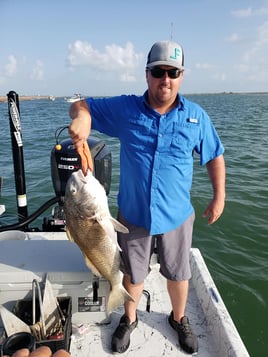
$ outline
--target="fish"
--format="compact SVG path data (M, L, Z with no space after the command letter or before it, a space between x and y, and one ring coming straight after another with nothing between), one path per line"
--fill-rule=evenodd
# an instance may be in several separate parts
M120 249L118 244L116 231L128 233L128 229L118 221L113 218L109 210L108 199L104 188L89 169L86 175L80 170L73 172L67 182L66 187L64 201L64 211L66 223L66 233L69 240L76 243L79 247L84 257L86 264L93 273L106 279L110 284L110 292L107 304L106 312L109 314L126 301L129 300L134 301L130 294L124 288L122 282L123 274L120 270Z

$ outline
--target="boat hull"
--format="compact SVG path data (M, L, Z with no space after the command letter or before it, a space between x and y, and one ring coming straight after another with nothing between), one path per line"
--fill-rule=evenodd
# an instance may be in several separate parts
M190 257L192 276L190 281L189 296L186 313L190 320L193 330L199 337L199 349L198 356L211 357L220 356L245 357L249 356L247 351L213 281L200 252L197 248L192 248ZM151 272L145 281L145 289L150 293L151 299L150 312L147 312L147 295L143 296L138 307L139 324L131 336L131 344L127 354L131 357L139 354L149 356L186 356L178 344L177 335L169 325L167 319L171 309L170 301L166 288L166 281L160 273L156 255L153 255ZM95 356L111 356L110 347L111 336L123 312L123 305L111 314L109 324L99 324L105 321L103 311L98 314L80 314L76 312L73 316L73 322L77 325L83 324L83 329L79 329L73 333L70 349L72 357ZM52 247L54 241L64 240L62 247L73 244L66 241L66 234L62 232L39 232L25 233L16 235L11 233L0 236L0 247L4 239L23 239L38 240L33 244L38 252L38 242L49 251L50 242ZM17 265L22 268L24 280L26 276L25 270L33 271L39 268L31 266L27 267L30 263L20 261ZM58 284L54 285L54 290L58 296L70 295L70 290L59 289ZM66 266L74 266L73 256L60 251L66 258ZM49 261L43 260L39 270L49 271ZM57 272L64 280L70 272ZM3 276L0 272L0 287L3 295ZM5 258L1 257L2 249L0 249L0 262L7 261L5 252ZM82 271L86 269L82 255L81 256ZM12 261L8 264L11 269L18 269L18 267L12 267ZM40 240L48 240L44 245ZM78 251L73 255L77 258ZM73 305L77 304L74 297ZM24 257L29 262L29 257ZM44 247L41 254L44 255ZM5 296L9 297L10 292ZM15 246L16 242L12 241Z

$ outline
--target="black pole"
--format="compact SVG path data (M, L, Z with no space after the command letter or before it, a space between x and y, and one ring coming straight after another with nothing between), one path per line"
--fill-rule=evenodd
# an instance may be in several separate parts
M12 146L15 181L17 198L17 206L19 223L23 221L28 217L27 206L26 188L25 181L24 163L23 152L23 147L21 131L21 124L19 104L19 98L17 93L11 90L7 95L8 101L8 105L10 126L10 130Z

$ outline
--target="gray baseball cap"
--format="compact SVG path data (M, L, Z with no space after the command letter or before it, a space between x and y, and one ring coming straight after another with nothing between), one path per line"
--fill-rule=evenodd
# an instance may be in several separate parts
M155 43L152 47L148 55L146 67L151 68L156 66L163 65L172 66L179 69L184 69L184 55L182 46L172 41L161 41Z

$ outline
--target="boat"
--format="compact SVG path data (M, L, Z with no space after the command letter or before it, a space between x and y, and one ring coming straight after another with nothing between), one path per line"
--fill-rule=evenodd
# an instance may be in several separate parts
M27 216L23 207L18 207L18 223L0 227L0 305L12 312L18 301L28 300L32 292L32 284L34 280L42 284L45 277L49 279L57 299L70 299L72 307L71 314L72 329L64 338L68 340L67 347L72 357L111 356L110 345L111 337L123 312L122 305L108 317L106 313L106 304L109 293L109 284L105 279L96 277L85 264L84 259L79 248L68 240L65 231L64 213L62 207L62 199L66 182L71 173L81 164L79 156L72 147L70 138L59 142L59 137L64 128L60 128L55 135L57 143L51 152L51 170L53 185L56 196L44 204L32 216ZM214 282L199 249L192 247L190 254L190 261L192 274L186 311L194 331L198 335L199 345L198 356L205 357L248 357L249 355L232 319ZM131 334L131 345L124 355L129 357L144 356L185 356L178 343L177 335L167 322L171 308L165 280L159 272L157 252L152 255L151 271L145 282L144 292L138 308L139 325ZM103 140L90 137L88 143L92 153L96 176L104 186L108 196L111 177L111 153ZM51 216L44 218L42 229L34 229L30 227L33 221L49 208L53 207ZM0 344L6 340L5 324L0 318ZM19 100L11 91L8 98L10 108ZM12 115L16 114L19 121L19 110L10 109L10 126L13 125ZM16 172L16 176L21 178L16 183L17 192L21 190L20 184L24 177ZM13 166L20 170L23 166L23 162ZM15 141L12 150L22 150L22 146L15 148ZM18 158L23 155L14 155ZM46 341L49 346L50 341Z
M72 103L83 99L85 98L79 93L74 94L73 96L66 98L65 97L65 101L70 102L68 103Z
M56 97L55 99L55 96L51 95L47 98L51 101L55 101Z

